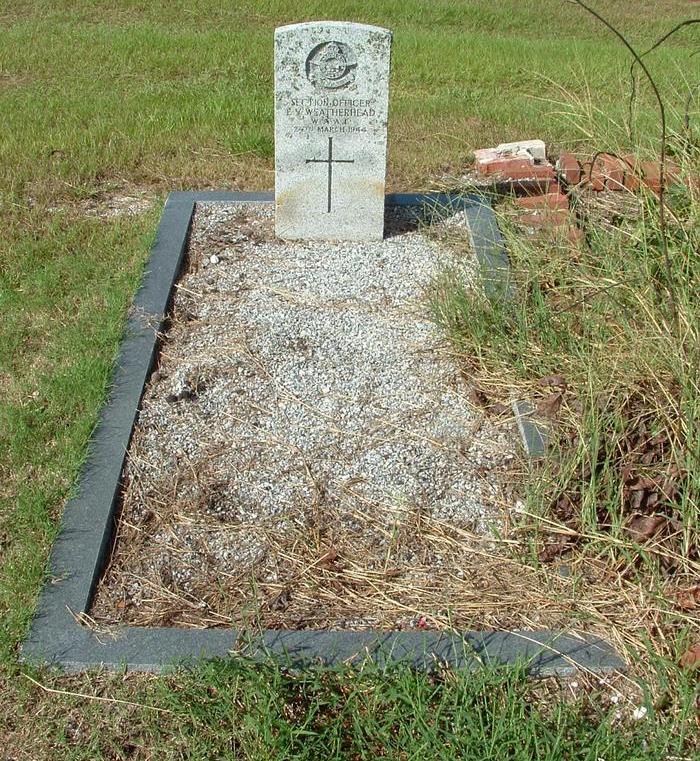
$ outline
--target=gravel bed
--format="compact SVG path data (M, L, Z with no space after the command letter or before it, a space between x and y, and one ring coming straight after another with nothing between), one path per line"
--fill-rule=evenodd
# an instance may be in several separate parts
M99 588L92 614L97 622L193 626L253 624L287 628L413 626L452 606L466 583L458 565L468 560L469 545L454 538L486 534L502 523L505 475L514 457L515 435L510 422L495 426L470 404L468 384L445 338L431 320L427 297L441 272L452 269L468 280L474 275L474 259L448 240L465 236L465 221L459 213L427 230L414 224L415 209L393 211L384 241L368 243L290 243L274 239L272 209L266 205L198 204L191 233L188 266L176 286L171 323L163 342L158 366L147 387L125 470L123 504L112 561Z

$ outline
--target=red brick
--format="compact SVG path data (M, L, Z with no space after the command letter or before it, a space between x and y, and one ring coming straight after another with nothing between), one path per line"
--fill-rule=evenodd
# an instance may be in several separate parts
M557 168L567 184L572 185L577 185L581 179L581 166L575 154L565 152L561 154L557 163Z
M626 161L611 154L604 153L599 155L595 158L594 165L591 174L591 183L595 191L604 189L613 190L622 190L624 187L624 178L629 166Z
M517 220L519 224L536 228L549 228L556 227L560 225L568 224L570 221L569 211L565 210L548 210L540 214L529 214L519 216Z
M661 177L660 162L644 162L640 165L643 184L656 193L660 193ZM665 167L665 185L677 184L680 180L680 169L676 163L668 161Z
M484 163L500 158L498 151L494 148L489 148L485 149L478 149L474 150L475 164Z
M524 209L537 209L568 210L568 200L567 196L559 192L552 192L550 188L550 191L544 194L521 197L514 200L517 206Z
M502 174L511 177L513 173L532 169L534 165L529 161L525 159L515 158L503 158L495 160L477 163L477 169L478 173L483 175Z
M554 169L550 164L540 165L534 165L521 169L514 169L503 175L508 179L519 180L533 179L540 180L556 180Z
M589 185L594 191L613 190L622 190L624 186L625 171L628 167L626 162L610 154L598 154L593 161L585 162L582 166L581 182Z
M581 179L580 181L582 185L589 185L594 190L599 192L605 190L605 180L603 176L596 172L591 161L586 161L581 164Z
M625 189L624 179L627 175L623 174L621 179L614 179L610 177L606 178L605 186L607 190L617 191L621 191Z
M577 244L585 238L585 234L583 230L575 224L571 224L567 231L567 240L573 244Z
M625 188L630 191L635 192L640 188L641 184L641 180L637 175L630 171L625 175L624 184Z
M647 187L655 193L660 193L660 162L642 162L632 155L626 157L630 165L624 179L624 186L631 191L637 191L642 185ZM667 186L681 182L680 168L674 161L667 161L665 167L665 181Z

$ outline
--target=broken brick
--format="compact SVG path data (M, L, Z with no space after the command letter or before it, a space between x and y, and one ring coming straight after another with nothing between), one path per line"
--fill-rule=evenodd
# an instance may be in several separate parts
M608 153L604 153L598 155L595 159L590 175L591 184L594 190L623 190L625 176L630 169L629 163L623 159Z
M629 168L624 180L625 187L631 191L637 191L644 185L657 194L660 192L661 179L660 162L640 162L634 155L626 156ZM680 167L674 161L665 161L665 181L666 185L681 183L681 176Z
M475 164L477 165L481 163L488 163L495 160L501 158L496 149L492 148L486 149L475 149L474 152Z
M632 192L636 192L641 186L642 182L639 176L631 172L625 175L624 184L626 189Z
M568 197L559 191L557 185L557 191L553 192L548 192L543 194L520 197L515 200L517 206L524 209L533 209L568 210Z
M659 162L643 162L641 165L643 184L656 193L660 193L661 181L661 168ZM680 180L680 168L673 162L667 162L665 166L665 185L677 184Z
M559 173L563 177L565 182L570 185L577 185L581 179L581 166L575 155L571 153L564 152L560 156L556 166Z
M515 173L523 171L531 171L534 167L533 162L526 159L516 158L499 158L494 160L477 163L477 171L483 175L501 174L510 177Z
M536 228L551 228L570 223L570 216L568 210L548 210L539 214L529 214L519 216L517 220L519 224Z
M633 154L618 157L613 154L602 152L594 155L592 159L580 163L580 179L578 184L586 186L597 192L628 190L634 192L645 186L657 194L661 191L660 162L641 161ZM558 173L565 179L576 177L575 157L571 154L562 154L557 164ZM667 187L682 182L680 166L668 158L665 162L665 178ZM688 186L692 188L692 181L687 181ZM567 174L568 169L572 170Z
M556 180L554 169L550 164L540 165L533 165L519 169L513 169L503 176L507 179L518 180Z

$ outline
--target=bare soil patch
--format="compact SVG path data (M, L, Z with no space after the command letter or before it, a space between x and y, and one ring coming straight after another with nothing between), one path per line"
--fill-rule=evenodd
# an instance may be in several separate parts
M78 210L81 215L103 219L112 219L117 217L138 215L148 212L153 207L157 200L156 194L152 190L138 188L115 192L106 191L70 204L52 206L48 208L48 212L62 212Z

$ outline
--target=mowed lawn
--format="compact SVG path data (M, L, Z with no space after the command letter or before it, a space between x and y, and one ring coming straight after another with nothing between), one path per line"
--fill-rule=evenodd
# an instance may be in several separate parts
M579 695L553 709L545 687L529 684L520 672L430 677L406 673L282 675L233 663L160 679L98 674L67 678L18 664L18 648L30 621L66 496L75 480L107 385L125 314L137 284L167 191L179 189L273 189L272 35L276 25L326 17L382 25L394 30L390 110L389 186L394 190L422 190L469 165L472 149L520 138L541 137L554 149L603 149L598 134L624 136L629 90L629 54L608 30L574 4L558 0L317 2L69 1L0 0L0 511L0 758L376 758L383 752L401 758L662 758L683 752L683 742L670 719L620 729L606 706ZM689 89L700 76L697 26L686 28L646 58L669 105L669 126L678 128ZM644 51L695 9L688 1L604 0L591 3ZM637 110L638 139L651 147L659 129L648 86L641 86ZM126 195L150 201L145 211L132 215L104 213ZM45 692L24 674L36 680L63 694Z

